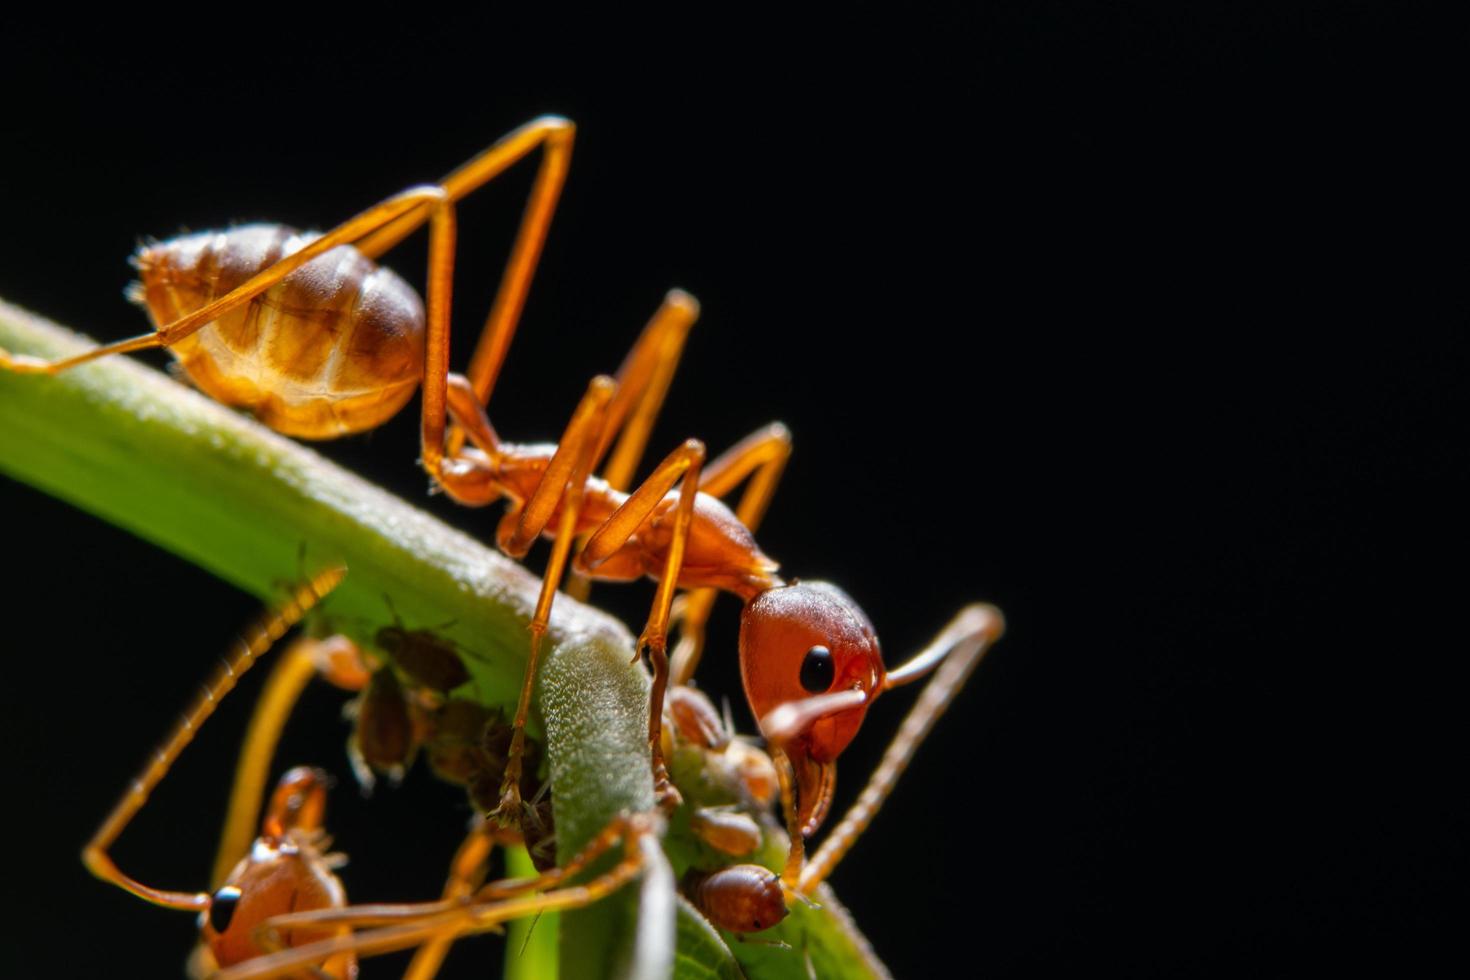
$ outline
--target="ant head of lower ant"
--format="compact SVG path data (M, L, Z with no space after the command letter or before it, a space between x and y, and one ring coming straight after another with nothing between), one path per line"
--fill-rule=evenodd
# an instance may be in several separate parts
M213 892L198 921L207 972L259 956L257 929L270 918L289 913L345 906L345 894L333 870L343 861L341 855L321 853L328 842L322 825L328 776L319 770L300 766L285 773L274 791L258 839L222 885ZM321 972L330 977L347 976L352 954L342 954L326 962ZM297 929L288 934L286 945L294 945L333 935L332 930Z
M875 695L885 687L886 673L875 631L864 613L846 593L830 583L804 581L767 590L749 601L742 616L739 647L746 696L767 740L785 754L792 764L798 791L798 821L805 836L815 831L829 810L835 783L835 760L855 736Z

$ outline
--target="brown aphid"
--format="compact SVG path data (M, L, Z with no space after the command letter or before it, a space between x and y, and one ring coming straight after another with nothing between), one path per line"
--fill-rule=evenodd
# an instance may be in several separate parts
M556 867L555 830L553 807L549 796L544 795L538 799L532 799L527 806L522 831L524 844L535 867L543 873Z
M762 838L760 827L749 815L727 807L697 807L690 812L690 831L717 851L736 857L741 857L750 854L760 845Z
M395 784L401 780L414 751L413 724L404 691L392 667L382 667L375 671L358 702L356 723L349 744L349 757L359 781L365 790L370 790L375 783L374 772L383 773Z
M468 699L450 698L428 715L430 733L424 741L425 753L432 770L442 780L465 786L494 766L482 745L482 737L488 727L497 723L504 725L503 715Z
M667 694L668 710L678 735L707 749L722 750L729 741L722 718L708 698L700 691L686 685L679 685L670 689Z
M442 693L446 693L468 682L470 675L453 643L428 630L409 630L397 624L380 628L375 637L375 644L390 656L398 667L412 683Z
M306 641L317 675L329 683L345 691L361 692L371 680L371 665L364 659L361 649L349 638L339 633L319 639Z
M760 749L736 738L726 746L723 753L725 761L737 775L741 785L750 797L753 803L762 808L770 805L779 792L779 781L777 771L769 755Z
M779 875L759 865L741 864L710 872L689 869L682 880L681 891L715 927L740 935L759 932L779 924L787 915L787 908Z

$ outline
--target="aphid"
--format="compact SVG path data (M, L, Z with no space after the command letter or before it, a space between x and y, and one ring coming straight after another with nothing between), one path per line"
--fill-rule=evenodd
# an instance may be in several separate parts
M726 854L739 857L751 854L760 844L762 837L758 824L749 815L729 806L718 807L697 807L690 813L690 830L712 847Z
M398 624L380 628L375 635L375 644L390 656L394 663L413 684L443 694L468 682L471 676L454 644L438 636L430 630L410 630Z
M157 905L199 912L203 963L209 970L241 963L264 952L260 937L270 919L287 911L340 908L346 905L345 893L334 872L344 861L343 856L326 853L331 843L323 829L326 775L317 770L301 767L285 773L275 790L254 843L213 892L176 892L151 888L122 873L107 853L195 734L238 679L279 636L302 618L342 577L341 569L333 569L304 584L280 610L272 612L247 634L128 789L81 853L91 873ZM341 933L339 928L303 928L274 933L263 938L278 948L304 945ZM357 975L356 957L348 950L312 961L319 974L343 980Z
M400 618L390 599L384 596L394 619L393 625L380 627L375 634L374 641L377 647L386 653L412 683L443 695L471 680L471 674L465 666L458 645L430 629L409 629Z
M788 913L780 875L758 865L740 864L710 872L691 869L681 882L681 889L705 916L725 930L741 935L763 931L780 923Z
M349 741L349 757L358 780L365 792L370 792L375 782L375 773L382 773L395 785L401 782L407 766L411 763L416 745L408 701L392 667L384 666L374 671L356 706L356 716L352 736Z

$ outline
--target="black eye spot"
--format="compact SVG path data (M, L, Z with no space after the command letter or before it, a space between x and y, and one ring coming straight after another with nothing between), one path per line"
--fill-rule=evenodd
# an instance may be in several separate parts
M209 912L209 922L214 931L218 934L224 934L228 929L241 895L241 891L238 887L227 885L219 889L212 897Z
M830 687L834 676L834 666L830 649L819 645L811 648L806 654L801 665L799 679L804 689L812 693L824 692Z

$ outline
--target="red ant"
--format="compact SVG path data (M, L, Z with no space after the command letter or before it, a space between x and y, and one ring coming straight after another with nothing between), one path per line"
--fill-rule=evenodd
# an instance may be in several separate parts
M663 703L671 672L665 648L675 591L687 589L672 677L676 685L689 679L701 653L704 625L717 590L732 592L743 600L739 648L746 696L779 763L793 848L783 883L792 890L827 873L817 860L810 876L801 870L801 841L822 823L833 796L836 758L855 735L874 697L932 671L956 646L982 647L1000 634L1000 616L988 606L967 608L928 650L893 672L886 671L873 627L851 597L826 582L785 582L753 538L792 448L781 424L762 429L708 464L702 442L686 440L631 492L626 491L698 310L693 298L674 290L644 331L615 377L595 377L556 445L502 443L484 412L508 348L566 174L574 127L565 120L547 116L518 129L436 185L407 189L314 239L279 225L253 225L217 234L190 235L145 248L135 257L142 283L136 293L160 328L152 333L53 362L0 352L0 368L51 374L111 353L167 346L198 386L228 404L246 407L280 432L321 439L376 426L403 405L422 379L421 462L441 487L461 503L483 505L505 497L511 506L498 527L497 545L519 558L544 534L554 541L531 629L531 643L497 815L508 824L521 819L519 786L524 730L543 635L575 542L583 543L571 566L588 578L617 581L653 576L659 584L640 643L653 668L648 730L655 784L665 808L677 804L659 745ZM454 204L540 144L546 150L504 277L466 376L448 371L449 314L456 232ZM430 226L427 313L407 284L372 261L427 221ZM719 499L749 481L734 512ZM611 449L614 455L602 477L592 475Z

